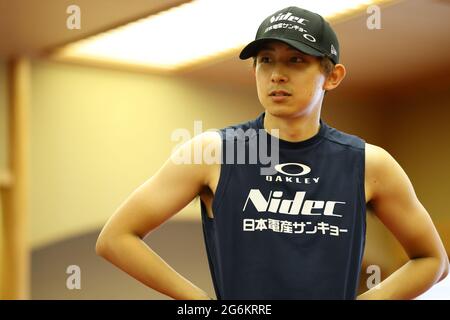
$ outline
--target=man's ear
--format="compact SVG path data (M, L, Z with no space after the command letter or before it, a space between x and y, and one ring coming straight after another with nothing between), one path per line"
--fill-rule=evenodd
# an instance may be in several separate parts
M337 87L344 78L345 78L346 72L345 66L341 64L336 64L333 69L332 71L325 80L323 87L324 90L331 90Z

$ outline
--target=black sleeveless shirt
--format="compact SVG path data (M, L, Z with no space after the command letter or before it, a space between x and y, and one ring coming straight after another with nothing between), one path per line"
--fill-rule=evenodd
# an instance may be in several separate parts
M219 130L222 137L222 160L220 177L212 205L214 218L208 217L205 205L201 202L203 232L211 275L218 299L356 299L365 241L366 221L366 209L364 183L365 169L365 142L358 137L341 132L329 126L321 119L319 132L314 136L302 142L291 142L279 139L264 131L264 112L257 119ZM269 163L258 151L264 150L269 154L273 150L278 153L278 159ZM239 163L237 147L228 147L240 143L246 152L244 163ZM278 151L269 142L278 142ZM235 134L238 129L247 133L243 135ZM262 172L261 168L271 168L271 172ZM258 155L256 160L250 156L252 152ZM266 138L267 148L263 147Z

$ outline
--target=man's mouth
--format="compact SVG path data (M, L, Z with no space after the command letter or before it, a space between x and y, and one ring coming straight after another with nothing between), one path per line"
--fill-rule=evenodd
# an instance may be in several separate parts
M288 92L283 90L274 90L269 93L269 96L290 96L292 95Z

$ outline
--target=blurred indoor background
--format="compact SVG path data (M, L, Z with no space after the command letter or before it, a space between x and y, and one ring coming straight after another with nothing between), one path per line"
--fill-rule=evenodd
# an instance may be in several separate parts
M55 48L188 2L179 0L75 1L81 10L81 29L68 29L66 9L75 2L66 0L16 1L0 0L0 123L1 243L3 248L0 262L2 299L169 299L146 287L95 254L95 242L102 226L126 197L158 169L168 157L176 144L170 137L176 128L185 128L194 134L194 121L202 120L204 130L223 127L257 117L263 111L257 97L251 62L238 60L239 46L199 60L188 67L168 72L144 67L55 57L51 54ZM370 30L367 26L368 14L364 8L331 20L340 40L342 63L347 67L347 76L341 86L324 97L323 119L330 125L384 148L394 156L409 176L421 201L430 214L448 251L450 247L449 197L450 193L450 60L450 2L437 0L405 0L381 3L381 29ZM194 202L146 237L146 242L180 273L214 297L214 292L204 247L198 200ZM367 265L379 265L384 279L405 262L407 257L398 243L381 223L368 212L367 244L359 292L366 291ZM75 264L81 269L81 289L69 290L66 285L67 267ZM185 26L174 24L195 46L197 42L208 43L208 39L194 32L182 32ZM161 43L141 33L141 42L159 51ZM450 292L444 290L434 297L449 299ZM256 30L257 22L251 26L252 38ZM173 42L177 39L167 37L164 41ZM306 1L291 1L299 6Z

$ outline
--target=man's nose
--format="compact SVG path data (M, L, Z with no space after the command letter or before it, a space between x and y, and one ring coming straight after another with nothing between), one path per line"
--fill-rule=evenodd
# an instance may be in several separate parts
M272 77L271 78L272 82L277 82L275 83L282 82L286 82L288 79L285 73L279 67L275 67L272 73Z

